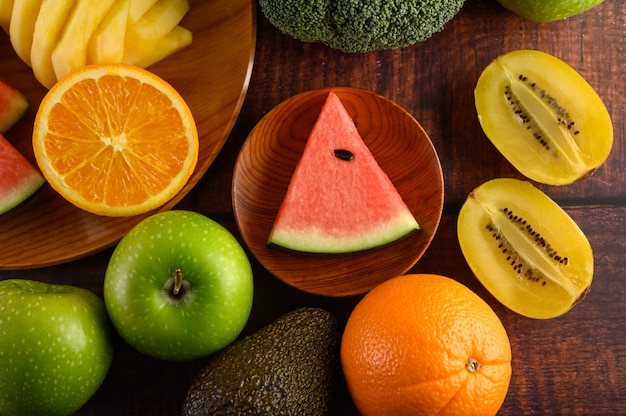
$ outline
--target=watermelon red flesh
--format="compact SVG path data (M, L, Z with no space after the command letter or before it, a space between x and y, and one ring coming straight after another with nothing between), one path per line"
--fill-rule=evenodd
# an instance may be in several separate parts
M44 184L44 179L38 170L0 134L0 214L4 213L18 205L29 197Z
M357 130L351 118L336 95L331 91L325 103L309 137L278 213L268 242L297 251L329 253L354 252L388 244L418 229L419 225L393 184L378 164ZM352 160L345 160L334 155L336 150L353 155Z
M20 119L27 109L29 105L27 100L23 94L4 81L0 80L0 133L4 133L7 131Z

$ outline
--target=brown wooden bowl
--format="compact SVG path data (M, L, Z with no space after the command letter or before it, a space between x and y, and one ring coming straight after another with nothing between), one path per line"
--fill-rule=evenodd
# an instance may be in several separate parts
M405 273L417 262L430 244L441 219L444 193L442 169L435 148L420 124L407 112L395 103L370 91L343 87L333 87L306 92L286 100L264 116L250 133L239 154L234 172L232 193L235 218L244 241L263 266L284 282L307 292L328 296L346 296L364 293L386 280ZM380 165L392 181L420 224L421 230L387 246L354 253L333 255L304 253L268 246L267 242L273 223L311 130L330 90L336 93L355 122L358 130Z
M174 86L187 102L194 116L198 129L200 144L198 164L188 183L172 200L153 212L133 217L102 217L81 210L68 203L47 185L25 203L0 217L0 269L20 269L40 267L61 263L87 256L114 244L139 221L155 212L170 209L192 189L214 160L228 137L241 108L247 89L254 58L256 35L255 1L247 0L190 0L191 9L180 24L193 32L193 43L186 48L149 68ZM35 163L31 142L33 123L39 103L47 91L35 78L30 68L19 59L12 49L8 36L0 31L0 54L2 61L0 76L23 92L30 101L30 110L6 136L31 162Z

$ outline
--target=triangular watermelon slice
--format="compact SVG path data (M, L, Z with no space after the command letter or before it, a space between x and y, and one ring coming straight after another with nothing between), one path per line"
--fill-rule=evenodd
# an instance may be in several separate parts
M32 195L36 191L46 182L40 172L16 149L0 134L0 214L4 213L15 207Z
M352 119L335 93L330 92L309 137L300 160L297 165L269 237L268 243L303 252L324 253L343 253L360 251L391 243L420 228L418 223L386 174L380 167L369 149L360 136Z
M6 133L22 116L28 108L29 104L25 96L19 91L7 83L0 79L0 134Z

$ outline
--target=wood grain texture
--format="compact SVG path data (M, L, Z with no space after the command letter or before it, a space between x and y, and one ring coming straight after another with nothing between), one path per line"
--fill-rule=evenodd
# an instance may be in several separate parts
M302 93L283 102L264 117L250 133L240 152L234 174L232 195L235 217L246 244L260 262L276 276L294 287L313 293L331 296L344 296L364 293L387 279L404 273L416 263L429 245L437 229L443 208L443 175L436 152L428 136L414 118L396 104L370 91L341 87L334 87ZM330 90L335 92L354 121L360 134L381 167L387 174L420 225L421 229L398 241L380 248L355 253L332 255L299 253L266 244L274 221L310 133Z
M86 256L114 244L136 223L155 212L172 208L191 190L217 156L233 127L246 93L254 57L256 34L255 28L256 14L249 0L199 1L191 2L191 9L181 24L193 32L194 40L188 48L154 65L150 69L174 86L188 103L197 125L200 143L198 164L189 181L173 199L158 209L140 216L118 218L97 216L78 209L66 201L47 185L21 206L0 217L0 269L32 268L52 265ZM0 32L0 54L2 61L0 76L25 93L30 103L29 111L16 127L7 133L7 138L34 163L31 141L33 121L39 104L47 90L36 81L30 68L20 60L12 50L8 35Z
M209 169L177 207L195 210L218 220L243 241L234 219L231 195L232 179L239 151L256 124L274 107L290 97L315 88L347 86L371 90L398 103L419 121L433 142L441 160L445 185L444 214L430 247L410 271L444 274L464 283L486 300L501 318L509 334L513 350L513 372L510 388L499 416L601 416L626 414L626 325L623 318L626 301L626 286L623 281L626 264L626 115L626 3L620 0L609 0L582 15L549 24L537 24L523 20L499 6L496 0L468 0L460 14L430 40L404 49L363 54L343 54L318 45L303 44L279 33L257 10L258 26L255 63L245 102L230 137ZM583 302L562 317L547 321L535 321L512 313L492 298L472 275L461 254L456 237L456 220L459 207L471 189L488 179L499 177L521 177L497 152L480 130L473 105L473 88L482 69L497 55L519 48L536 48L556 55L577 69L600 94L613 118L616 141L608 161L590 178L567 187L540 187L563 206L586 234L594 250L595 272L591 290ZM141 355L116 338L114 364L102 387L77 415L177 415L192 378L205 362L165 363ZM361 296L331 297L309 294L276 279L248 249L255 276L254 308L244 334L251 333L280 315L302 305L328 308L344 323ZM97 254L64 264L32 270L0 270L0 279L23 278L78 285L101 295L103 278L111 248ZM332 415L357 416L346 389L340 389ZM11 59L6 66L2 48L0 76L24 70Z

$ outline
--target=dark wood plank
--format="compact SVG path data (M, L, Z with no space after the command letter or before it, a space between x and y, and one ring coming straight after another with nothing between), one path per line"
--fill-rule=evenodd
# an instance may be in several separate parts
M499 6L495 0L468 0L462 12L441 32L425 42L405 49L364 54L344 54L319 45L302 44L281 34L258 12L258 43L250 87L240 115L226 145L206 174L177 207L192 209L215 218L239 236L233 217L230 193L232 174L239 149L255 124L276 105L295 94L314 88L343 85L373 90L399 103L420 121L435 143L444 169L446 194L443 219L431 247L411 271L443 274L455 278L477 292L496 310L508 331L513 349L513 375L508 395L499 415L626 415L626 374L626 327L622 318L626 297L626 290L621 279L626 267L626 179L625 112L626 26L626 4L618 0L607 0L602 5L582 15L550 24L535 24L516 17ZM595 276L589 296L569 313L555 320L539 321L524 318L506 309L488 294L471 273L460 252L455 231L458 209L470 190L485 180L502 176L521 177L495 150L480 130L473 105L473 87L482 69L497 55L518 48L538 48L566 60L585 77L605 101L614 119L615 143L609 160L593 177L568 187L542 187L574 217L587 235L594 250ZM115 362L103 386L79 414L84 415L177 415L191 378L204 362L165 363L140 355L117 338ZM255 274L255 300L253 312L244 333L252 332L288 310L304 305L328 308L344 323L360 297L332 298L307 294L292 288L273 277L250 255ZM91 257L57 266L27 271L0 271L0 279L18 277L83 286L101 295L104 271L111 252L111 248ZM346 392L341 391L334 415L357 415Z

